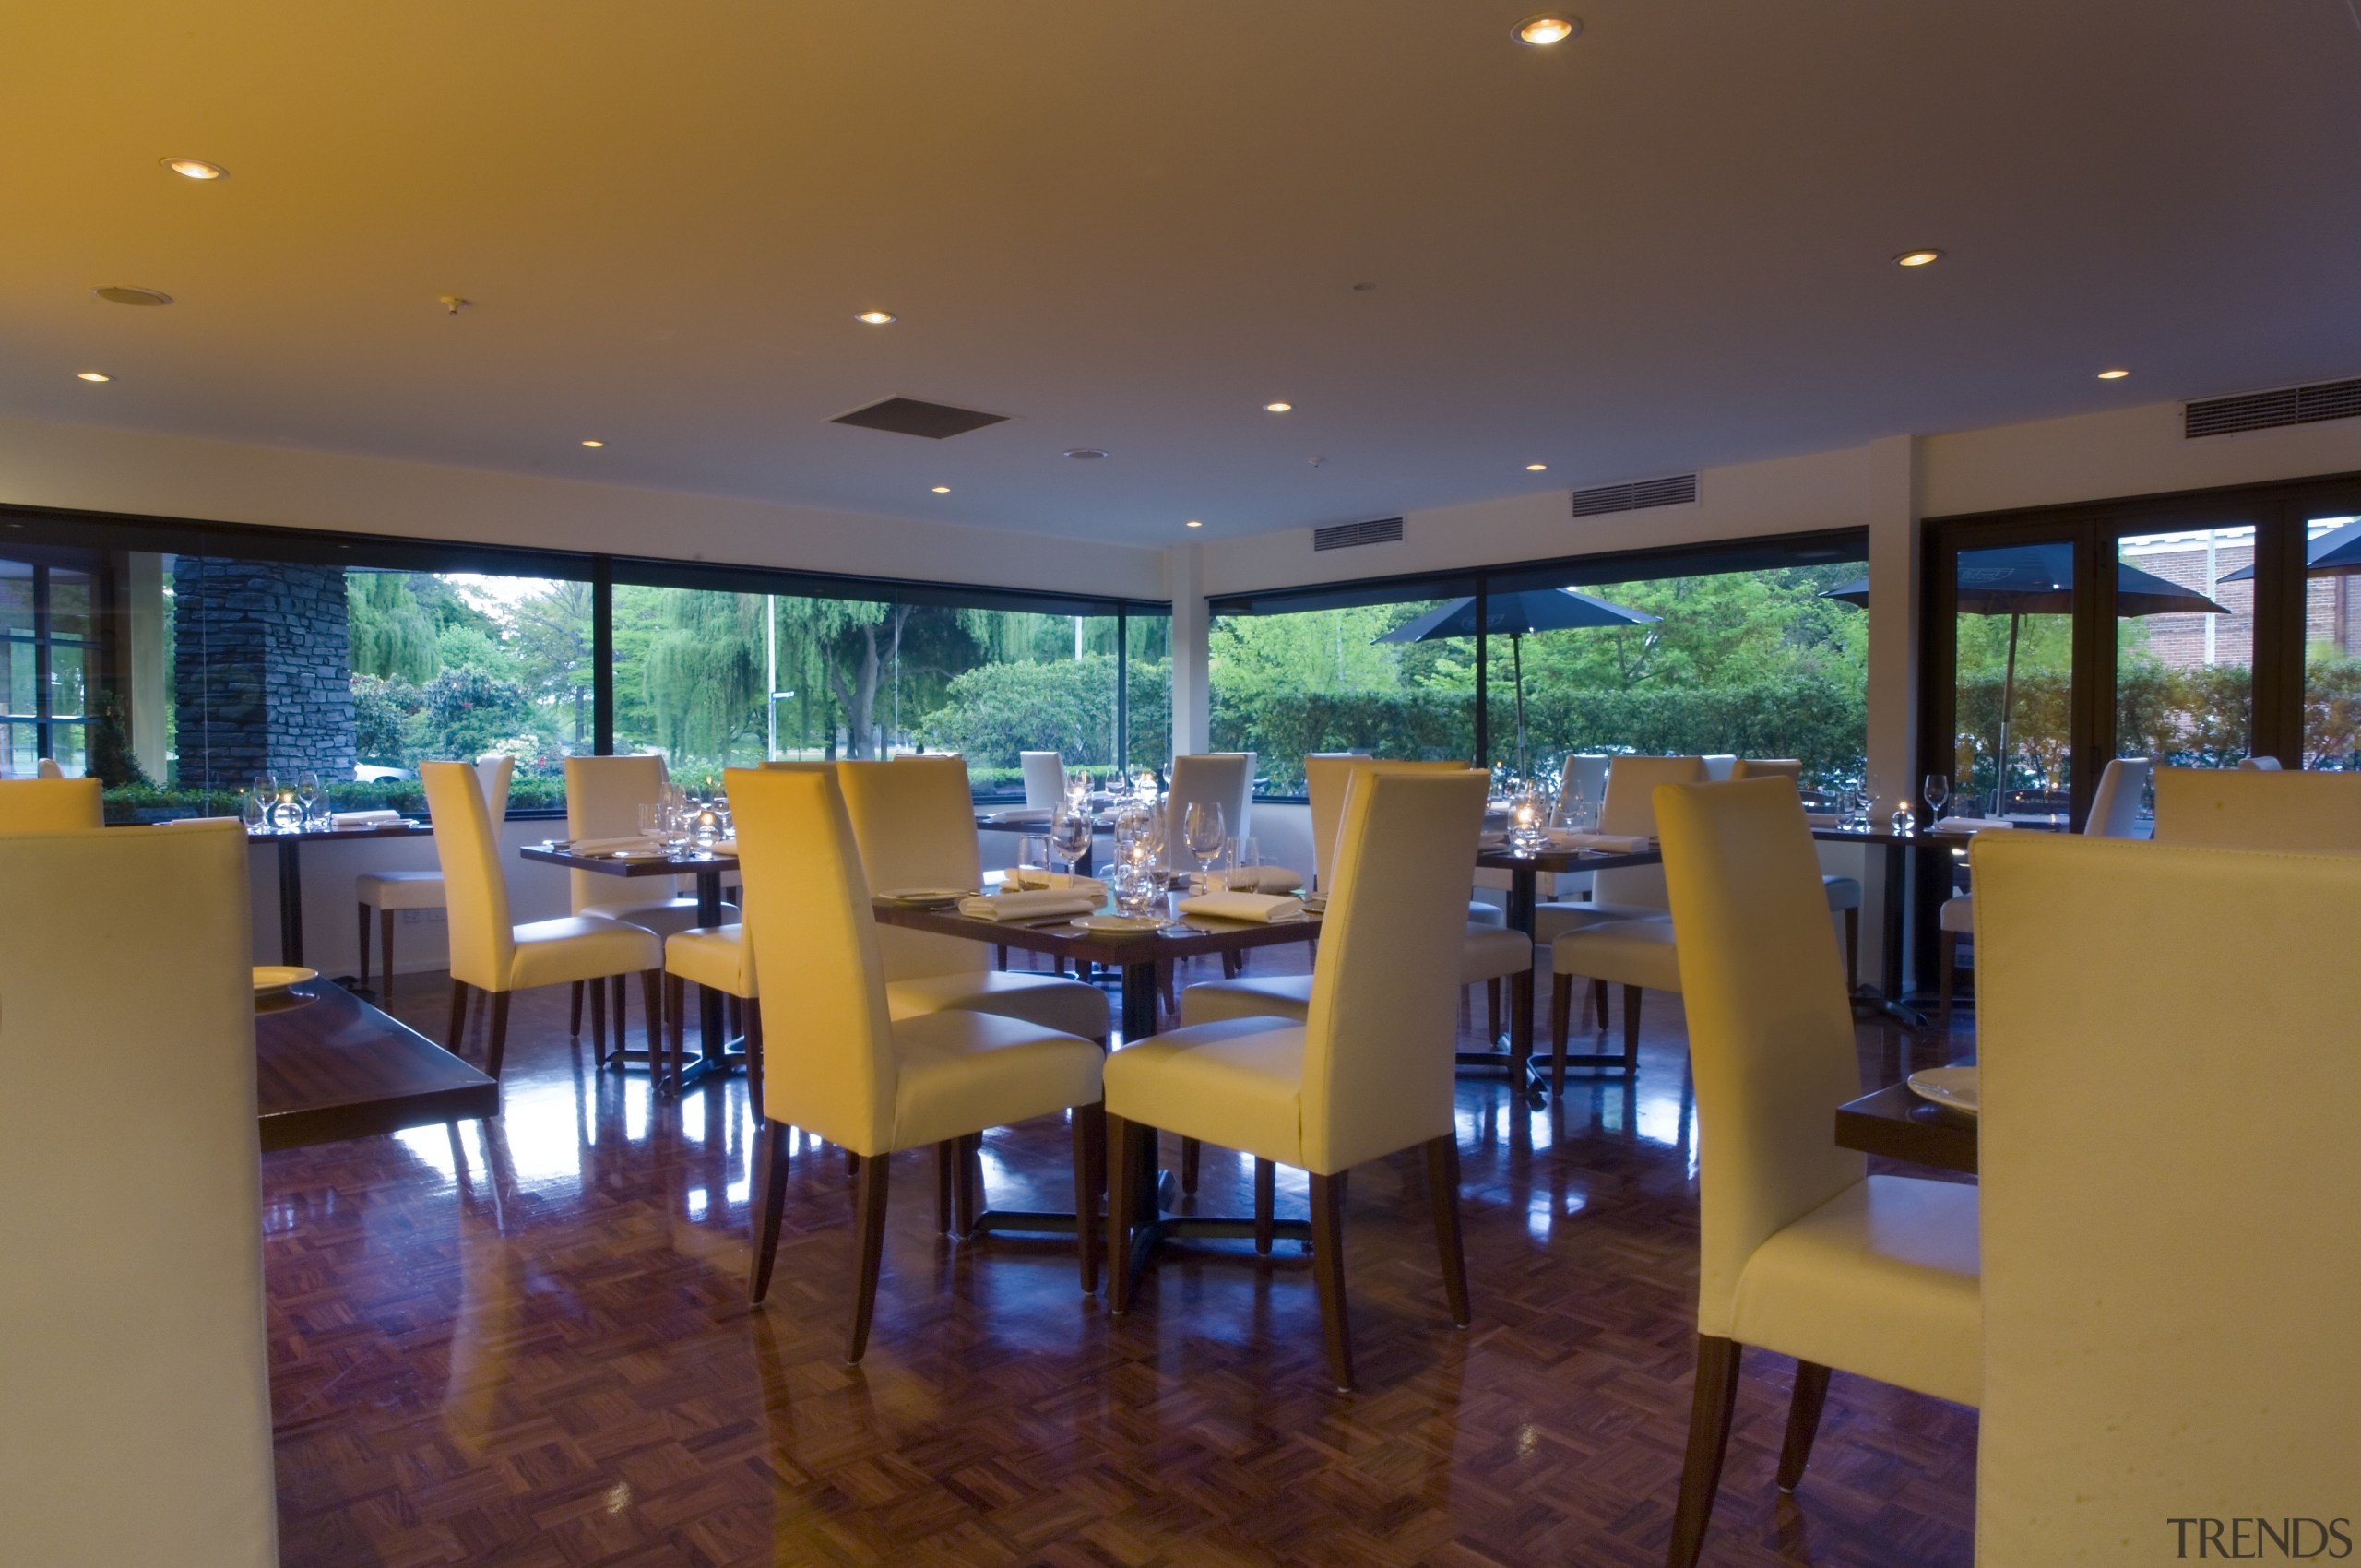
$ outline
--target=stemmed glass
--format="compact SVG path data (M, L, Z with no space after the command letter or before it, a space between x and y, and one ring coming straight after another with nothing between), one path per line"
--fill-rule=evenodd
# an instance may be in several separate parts
M1951 782L1948 776L1940 773L1930 773L1925 777L1922 785L1922 797L1930 808L1929 825L1941 819L1944 806L1951 795Z
M250 832L261 830L267 824L267 798L264 792L262 779L258 777L254 785L243 792L242 814L245 826Z
M318 773L308 769L299 773L295 787L297 799L302 808L302 826L312 826L315 808L321 796L321 781Z
M1188 808L1182 826L1185 844L1199 864L1199 870L1208 890L1211 867L1222 851L1227 835L1223 808L1216 802L1193 802Z
M1057 858L1064 862L1069 883L1074 878L1076 866L1090 851L1093 826L1092 819L1086 809L1074 808L1059 814L1053 820L1050 845Z

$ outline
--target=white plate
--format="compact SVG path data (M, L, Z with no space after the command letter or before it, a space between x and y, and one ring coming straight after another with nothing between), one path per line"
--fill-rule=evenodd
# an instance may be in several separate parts
M877 896L884 899L899 903L932 905L955 904L973 890L944 888L903 888L884 890Z
M286 991L295 985L318 978L317 969L291 966L255 966L252 972L254 992L258 997L273 995Z
M1138 934L1159 931L1174 923L1170 919L1162 917L1139 917L1118 915L1093 915L1074 919L1071 923L1076 928L1086 932L1103 934Z
M1973 1116L1979 1114L1979 1072L1975 1066L1956 1066L1921 1070L1911 1074L1906 1081L1910 1091L1931 1102Z
M669 851L652 849L642 850L630 849L611 851L606 857L627 862L661 861L670 859Z
M1311 895L1302 897L1301 902L1307 913L1323 913L1327 906L1328 900L1326 895Z

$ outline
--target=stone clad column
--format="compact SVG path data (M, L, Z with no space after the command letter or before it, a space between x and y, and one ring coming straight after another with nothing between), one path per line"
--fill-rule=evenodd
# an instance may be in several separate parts
M176 559L173 580L178 779L183 788L238 789L267 767L286 780L304 769L317 770L324 782L350 781L357 758L350 684L349 619L343 570L334 566L182 556Z

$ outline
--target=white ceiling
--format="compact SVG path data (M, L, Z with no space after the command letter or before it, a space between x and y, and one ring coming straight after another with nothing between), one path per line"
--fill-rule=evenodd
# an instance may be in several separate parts
M2009 0L2005 3L1582 1L1583 37L1548 52L1514 45L1510 27L1536 0L918 0L270 4L27 3L0 47L0 412L1161 544L1622 479L1924 433L2361 373L2361 20L2344 0ZM1017 416L942 444L828 424L829 416L898 393ZM95 302L106 283L161 288L179 302L160 311ZM159 169L164 154L214 159L231 177L197 185ZM1888 258L1918 244L1949 254L1912 273ZM850 319L872 304L900 313L885 329Z

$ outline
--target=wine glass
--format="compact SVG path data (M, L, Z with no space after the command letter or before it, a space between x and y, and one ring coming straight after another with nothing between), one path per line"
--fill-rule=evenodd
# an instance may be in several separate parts
M1941 819L1943 808L1951 794L1951 782L1948 775L1929 772L1924 778L1922 785L1922 797L1930 808L1929 824Z
M242 792L243 797L242 814L244 824L249 832L258 831L267 826L267 798L262 791L259 778L255 786Z
M1226 825L1223 809L1217 802L1201 801L1190 803L1182 826L1185 845L1199 863L1200 876L1206 878L1208 889L1211 868L1222 851L1226 836Z
M307 826L311 825L321 792L321 780L316 771L307 769L299 773L295 787L297 798L303 812L303 824Z
M1093 823L1086 810L1072 809L1059 814L1053 821L1050 845L1058 859L1065 863L1066 872L1070 884L1075 874L1075 866L1088 854L1091 845Z
M1050 839L1047 834L1027 834L1019 836L1014 864L1007 883L1013 889L1021 890L1037 882L1042 886L1048 886L1050 861Z

